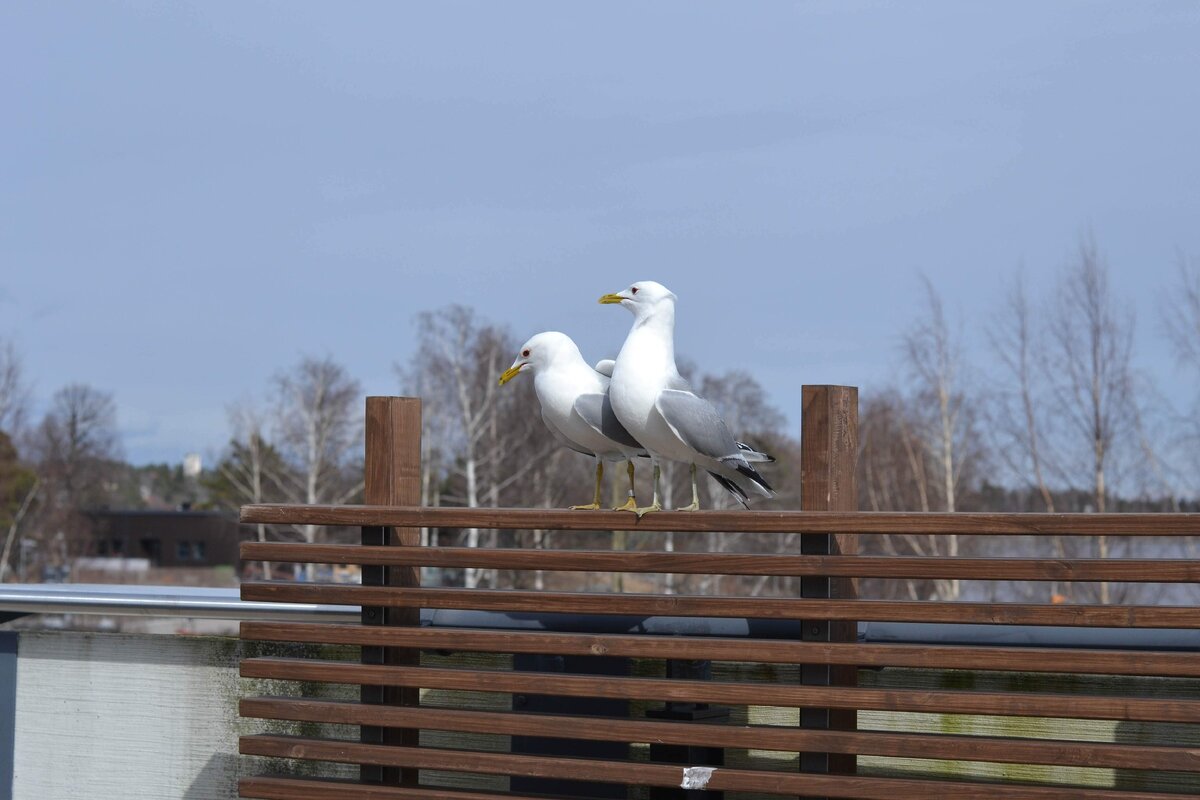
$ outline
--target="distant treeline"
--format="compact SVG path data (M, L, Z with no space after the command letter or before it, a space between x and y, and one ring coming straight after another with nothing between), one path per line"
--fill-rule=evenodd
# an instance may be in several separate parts
M1133 315L1110 288L1108 267L1090 235L1056 276L1053 288L1035 297L1017 272L990 315L967 328L945 309L937 285L922 277L922 304L896 340L898 369L893 385L860 396L859 507L865 510L948 511L1195 511L1200 493L1200 420L1194 396L1170 403L1137 368ZM37 580L41 570L89 553L82 510L99 507L158 507L235 508L253 502L340 503L361 500L363 393L359 382L332 358L306 357L275 375L257 398L230 407L228 444L217 461L198 475L185 474L181 464L135 468L123 462L112 396L93 387L72 383L56 393L44 418L30 421L20 358L12 344L0 341L0 572L5 580ZM422 501L430 505L561 507L590 500L592 465L589 459L556 446L536 414L531 380L496 385L521 341L511 330L459 305L418 314L415 340L423 356L396 370L398 392L423 398ZM799 440L753 376L739 369L715 375L681 359L681 368L698 392L716 404L737 437L778 457L766 472L780 495L760 508L799 506ZM1200 263L1180 258L1176 284L1165 288L1155 330L1200 391ZM795 543L776 537L664 534L625 538L623 546L706 550L791 548ZM875 551L894 554L963 555L978 544L952 537L894 537L866 543ZM523 546L612 545L608 537L524 531L502 536ZM556 577L446 572L431 579L478 585L554 581ZM665 505L690 500L686 465L668 465L664 473ZM658 576L671 591L709 591L728 579L710 576ZM257 528L258 537L314 541L330 534L314 527ZM957 584L918 582L891 591L915 597L959 595ZM497 533L470 530L424 532L430 542L474 544ZM728 493L706 480L700 500L705 508L730 508ZM753 592L789 591L788 583L755 580ZM611 475L612 504L625 500L619 476ZM14 576L16 548L23 541L25 573ZM1042 542L1048 556L1065 554L1066 542ZM1126 543L1100 542L1101 558ZM639 491L649 492L649 469L639 474ZM987 343L968 354L967 340Z

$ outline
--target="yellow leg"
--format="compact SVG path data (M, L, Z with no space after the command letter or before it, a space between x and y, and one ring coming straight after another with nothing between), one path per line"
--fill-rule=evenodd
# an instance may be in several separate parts
M698 511L700 508L696 477L696 466L693 462L690 469L692 492L692 503L688 506L677 509L686 512Z
M629 482L629 491L627 501L621 506L615 507L611 510L637 512L637 507L635 498L634 481L634 464L631 460L627 460L627 471Z
M661 471L659 465L655 463L653 469L653 500L651 505L646 507L636 508L635 511L639 519L647 513L662 511L663 509L659 497L659 491Z
M592 504L570 506L570 510L596 510L600 509L601 489L603 473L603 460L597 459L594 498Z

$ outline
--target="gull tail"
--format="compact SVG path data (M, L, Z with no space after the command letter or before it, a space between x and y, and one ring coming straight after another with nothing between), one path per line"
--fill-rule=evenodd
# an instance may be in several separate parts
M751 485L765 497L772 497L776 494L773 489L755 468L748 463L744 462L733 467L737 472L751 483Z
M765 479L740 453L739 454L720 460L721 473L709 469L710 474L744 506L748 507L749 493L754 492L768 498L775 496L775 492Z
M766 453L757 451L748 444L739 441L735 443L739 450L741 455L747 462L754 463L775 463L776 459L772 456Z
M729 479L715 472L710 470L709 473L712 477L735 497L742 506L748 509L748 497L741 487Z

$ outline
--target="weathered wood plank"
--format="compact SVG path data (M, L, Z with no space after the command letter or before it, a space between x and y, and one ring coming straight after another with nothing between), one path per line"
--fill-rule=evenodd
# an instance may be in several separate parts
M751 650L755 661L766 663L815 663L848 664L869 667L896 666L943 669L965 669L1181 677L1200 677L1200 659L1193 653L1058 648L951 646L803 642L712 637L688 638L683 637L427 628L405 629L373 629L358 625L266 622L248 621L240 624L243 639L353 645L385 645L445 650L517 653L536 653L746 661Z
M855 387L820 385L804 385L802 389L800 506L804 511L853 512L858 509L856 470L858 454L858 393ZM857 597L857 582L852 578L812 574L800 577L800 597L845 600ZM800 638L805 641L854 642L857 638L857 620L848 618L835 619L814 618L802 620ZM809 533L800 535L800 553L806 556L826 557L857 554L859 537L847 534ZM853 730L858 726L855 712L815 705L801 709L799 723L802 728ZM817 663L801 665L800 682L809 686L856 685L857 668ZM800 771L854 774L856 761L853 754L810 751L798 754Z
M849 620L1140 628L1200 628L1200 609L1181 606L1122 606L873 600L835 600L800 598L754 598L675 595L579 593L503 590L391 588L333 584L293 584L281 582L248 582L241 585L241 598L252 601L347 604L351 605L546 613L599 614ZM745 653L752 661L754 653Z
M333 780L319 780L264 776L240 779L238 796L258 800L546 800L545 796L535 797L505 793L489 793L425 786L417 788L392 787Z
M591 717L582 725L578 717L547 714L521 714L434 708L404 708L302 698L258 697L241 700L241 716L307 722L407 727L469 733L493 733L530 736L552 736L571 729L572 735L585 740L674 744L788 751L806 751L898 757L1020 763L1060 766L1075 765L1110 768L1200 771L1200 754L1189 748L996 737L870 732L754 725L743 726L614 719Z
M364 666L345 662L273 658L243 660L241 667L243 677L338 683L364 683L451 690L542 694L551 683L556 695L565 696L712 703L734 705L810 707L820 705L832 708L915 712L1191 723L1200 722L1200 700L1117 697L1023 692L993 692L916 689L875 689L703 681L566 675L561 673L509 672L482 670Z
M738 510L732 511L664 512L637 517L627 512L600 511L586 512L549 509L527 509L400 507L258 504L241 507L242 523L337 525L342 526L384 525L407 527L474 527L496 529L617 530L712 532L871 534L906 533L979 535L1134 536L1200 536L1200 515L1189 513L1145 513L1111 514L852 512Z
M374 396L365 399L364 501L369 505L416 504L420 502L421 402L419 398ZM402 564L389 566L365 566L362 572L362 583L368 585L403 587L420 587L420 567ZM397 549L413 549L421 544L419 528L364 526L360 532L363 546L390 546ZM365 625L419 626L419 609L408 607L363 607L362 619ZM362 686L363 702L383 703L414 706L419 704L418 692L410 688ZM416 651L394 648L362 648L361 661L372 664L415 665L420 662ZM364 727L361 732L362 742L415 746L419 739L419 731L370 728ZM362 779L391 784L417 785L419 777L416 772L366 766Z
M905 557L842 555L769 555L734 553L695 553L691 552L493 549L453 547L402 548L269 542L243 542L240 549L243 560L271 560L275 562L460 567L474 566L484 568L521 570L744 575L868 577L881 578L1015 580L1035 581L1200 582L1200 562L1174 559L1089 559Z
M617 776L626 784L679 787L686 779L699 777L686 766L502 754L471 751L373 746L350 742L261 735L241 737L240 752L247 755L386 765L536 777L610 781ZM957 781L928 781L897 778L877 778L806 773L799 774L723 768L715 768L698 787L716 791L753 791L781 794L814 794L868 800L946 800L949 796L985 800L1179 800L1179 794L1027 785L1013 786Z

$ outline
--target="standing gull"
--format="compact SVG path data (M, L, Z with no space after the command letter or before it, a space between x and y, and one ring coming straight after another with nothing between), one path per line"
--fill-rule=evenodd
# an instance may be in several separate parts
M646 454L644 450L617 420L609 402L609 377L587 365L574 341L560 332L543 332L532 337L523 346L511 367L502 374L499 383L503 385L525 369L534 372L534 387L541 406L542 419L554 438L563 446L596 458L595 492L593 503L570 508L593 510L600 508L603 461L627 460L629 492L626 504L613 510L636 510L633 457Z
M709 402L696 395L677 371L674 352L675 295L659 283L644 280L621 292L600 297L600 304L620 304L632 312L636 320L614 364L610 389L611 404L619 422L649 451L654 465L654 493L652 506L635 509L638 515L662 509L659 497L660 460L667 459L691 464L692 504L679 510L692 511L700 509L695 475L699 464L746 507L750 491L772 498L774 491L750 463L745 450L733 438L718 412Z

